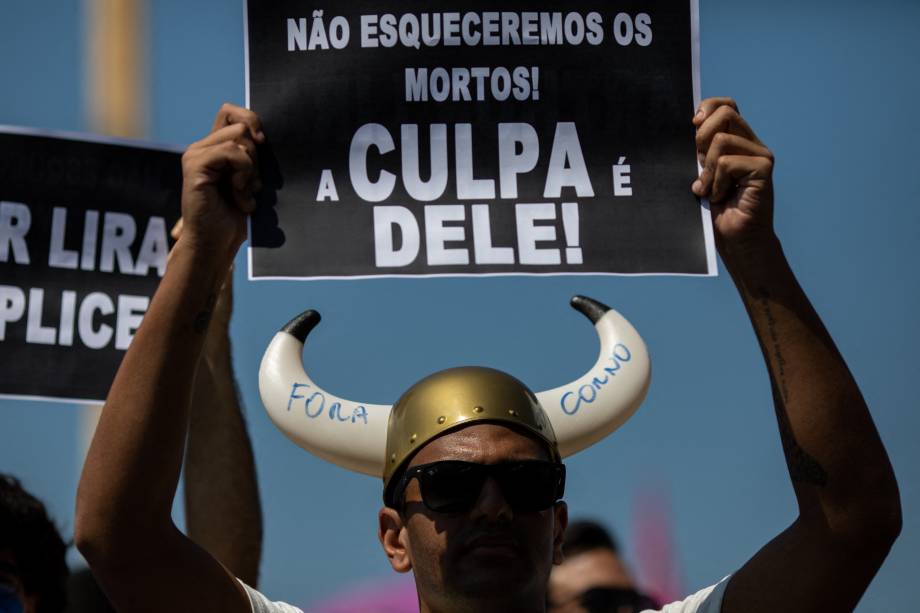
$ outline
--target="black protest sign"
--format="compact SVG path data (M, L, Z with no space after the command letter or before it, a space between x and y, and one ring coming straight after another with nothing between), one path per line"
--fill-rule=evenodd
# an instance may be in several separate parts
M92 401L103 401L127 347L164 272L169 245L168 232L180 215L181 171L179 152L0 129L0 365L0 395Z
M264 187L251 226L251 278L464 274L653 273L710 274L714 256L708 214L689 190L697 169L692 119L696 76L696 10L689 0L530 2L349 2L250 1L247 6L249 106L261 116L268 141L260 156Z

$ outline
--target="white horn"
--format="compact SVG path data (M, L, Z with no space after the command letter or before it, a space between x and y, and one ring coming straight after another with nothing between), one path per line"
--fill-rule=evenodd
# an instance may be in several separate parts
M259 388L262 401L275 425L298 445L315 455L349 470L379 477L383 476L387 427L391 406L356 402L339 398L317 386L303 370L303 341L320 320L319 313L309 310L294 318L275 335L262 359L259 375ZM571 304L593 322L600 340L600 353L596 364L580 378L566 385L536 394L551 421L561 456L567 457L595 443L621 426L638 408L646 395L650 381L650 362L645 344L633 326L616 311L589 298L575 295Z
M594 325L600 341L600 352L597 363L580 378L561 387L538 393L537 397L548 416L553 427L561 456L567 457L592 445L618 428L638 409L645 397L650 383L651 368L647 348L635 328L618 312L590 298L574 296L571 305L591 320Z
M263 357L259 373L259 388L262 401L271 419L282 432L298 445L316 456L350 470L379 477L383 475L387 426L391 406L355 402L340 398L322 389L309 378L303 368L303 347L307 335L320 322L320 315L315 311L309 310L294 318L275 335Z

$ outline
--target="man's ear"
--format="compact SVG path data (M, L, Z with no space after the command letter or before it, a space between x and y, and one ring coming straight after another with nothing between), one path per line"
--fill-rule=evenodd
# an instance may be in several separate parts
M554 506L554 529L553 552L553 564L558 565L563 563L564 559L562 548L564 540L564 536L568 521L567 504L563 501L559 501Z
M391 566L396 572L405 573L411 570L412 566L409 550L409 542L408 531L403 519L397 511L389 507L382 507L378 514L378 537Z

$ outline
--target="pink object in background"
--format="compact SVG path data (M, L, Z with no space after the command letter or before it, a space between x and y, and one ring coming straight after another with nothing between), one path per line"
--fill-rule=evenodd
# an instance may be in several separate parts
M684 597L681 575L675 553L671 522L671 508L666 486L658 485L640 489L636 494L633 515L633 540L637 562L638 580L643 591L662 603L672 602Z
M387 579L359 584L341 593L331 597L304 609L309 613L418 613L419 609L414 581L411 575L402 575L395 579Z

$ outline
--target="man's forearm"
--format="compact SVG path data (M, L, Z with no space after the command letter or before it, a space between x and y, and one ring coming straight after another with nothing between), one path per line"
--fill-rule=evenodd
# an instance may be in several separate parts
M748 311L769 370L784 453L799 503L802 520L826 527L831 533L859 539L867 531L876 532L882 541L893 538L900 526L900 508L896 483L888 458L861 393L833 341L796 280L775 237L749 249L736 247L734 252L723 250L723 257Z
M208 338L208 346L200 363L193 394L185 467L185 500L187 531L189 537L210 552L235 575L251 586L256 587L261 554L262 522L256 474L252 451L232 371L230 345L225 331L220 331L219 339Z
M107 539L106 545L127 538L149 538L171 524L170 512L182 461L192 384L216 295L229 262L217 262L215 257L200 253L180 240L162 282L114 380L83 470L79 489L76 527L78 543L91 544Z

